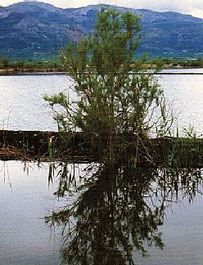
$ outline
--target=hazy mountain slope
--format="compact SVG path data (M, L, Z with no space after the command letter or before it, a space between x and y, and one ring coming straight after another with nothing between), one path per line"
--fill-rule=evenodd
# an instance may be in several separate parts
M39 2L22 2L6 7L0 7L0 55L16 58L20 58L45 57L57 54L59 48L65 46L70 41L77 41L93 32L93 28L96 21L96 14L100 8L99 5L83 7L74 9L64 9L55 7L52 5ZM146 52L151 53L152 56L160 56L183 57L190 56L194 57L203 55L203 20L187 15L171 12L161 13L143 9L139 10L134 9L130 9L131 12L142 15L141 21L142 29L142 39L139 53ZM125 8L119 7L123 13Z

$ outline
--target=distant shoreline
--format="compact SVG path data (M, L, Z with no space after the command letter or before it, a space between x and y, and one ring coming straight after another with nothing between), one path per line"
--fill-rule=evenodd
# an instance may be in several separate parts
M13 68L10 68L6 69L0 69L0 76L8 75L12 76L13 75L63 75L68 74L67 72L63 71L60 70L62 69L43 69L39 68L33 69L25 69L17 70ZM199 69L203 69L203 67L186 68L176 68L172 67L174 68L163 68L162 71L157 72L154 74L159 75L203 75L203 71L198 73L199 72L193 72L192 70ZM191 70L190 72L178 72L181 70ZM168 72L171 70L179 70L176 72ZM163 72L166 70L167 70L167 72Z
M0 75L7 74L24 74L29 73L27 74L31 73L29 74L36 73L42 73L46 74L47 73L66 73L64 72L60 69L56 68L31 68L33 69L25 68L21 69L9 68L3 68L1 69L0 70Z
M15 61L11 61L6 57L0 57L0 75L17 75L38 73L45 74L52 74L50 73L58 74L56 73L63 74L66 72L64 66L58 61L29 61L29 62L22 59ZM179 72L182 70L190 69L192 74L193 69L203 69L203 58L196 59L192 60L187 59L181 59L159 58L153 58L141 59L137 58L131 62L131 69L141 69L145 71L156 69L158 71L162 69L165 71L171 70Z
M9 71L4 69L0 69L0 76L7 75L11 75L9 76L16 75L62 75L66 74L66 72L60 71L56 71L50 70L52 71L46 71L41 69L37 69L33 71L34 70L30 71L29 70L25 71Z

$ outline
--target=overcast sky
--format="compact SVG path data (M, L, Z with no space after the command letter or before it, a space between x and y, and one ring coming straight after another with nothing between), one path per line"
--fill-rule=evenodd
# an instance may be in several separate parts
M175 11L183 13L191 14L191 15L203 18L203 0L124 0L126 1L120 0L108 0L110 1L104 0L43 0L43 2L54 4L56 6L64 8L73 7L78 7L85 6L91 4L96 4L101 3L113 5L118 5L127 7L140 8L145 8L158 11ZM7 6L14 3L24 1L22 0L0 0L0 5L5 6Z

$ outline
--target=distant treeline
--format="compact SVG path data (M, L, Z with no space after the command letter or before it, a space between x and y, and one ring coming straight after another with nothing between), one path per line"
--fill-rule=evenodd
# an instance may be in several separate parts
M60 64L60 62L56 60L52 61L33 61L31 60L27 61L22 59L15 61L11 61L6 57L0 57L0 68L1 70L5 70L5 72L31 72L35 71L58 72L64 71L64 67ZM143 62L145 64L147 68L153 68L157 67L164 68L203 68L203 58L195 59L182 59L162 58L149 58ZM138 63L140 64L141 60L142 59L138 59L131 63L135 65Z
M159 66L163 68L175 68L179 67L184 68L198 68L198 67L202 68L203 66L203 58L193 59L186 59L182 58L178 59L168 58L153 58L151 59L147 59L148 63L153 64Z
M6 57L0 57L0 69L4 70L8 72L24 72L29 71L27 72L38 71L51 71L49 72L56 71L63 71L64 69L60 64L58 61L33 61L31 60L27 61L22 59L15 61L8 61L10 60Z

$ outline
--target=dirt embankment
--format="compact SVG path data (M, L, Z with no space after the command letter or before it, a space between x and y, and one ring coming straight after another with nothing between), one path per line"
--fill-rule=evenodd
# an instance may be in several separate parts
M82 133L65 133L38 131L16 131L0 130L0 160L14 160L47 161L66 161L77 162L98 161L98 157L101 157L105 148L105 144L107 141L104 139L92 139ZM143 165L143 163L148 162L149 158L152 158L152 165L158 166L185 167L203 167L203 139L175 138L157 138L155 139L146 139L146 142L139 147L140 153L140 165ZM136 152L136 140L134 136L125 136L121 135L118 142L127 143L126 147L121 155L121 159L132 157ZM101 148L101 144L104 148L104 149Z
M82 134L78 133L72 134L66 133L62 133L46 131L22 131L0 130L0 160L38 160L43 161L58 160L62 161L72 159L70 160L79 159L87 159L87 157L90 157L89 150L89 145L84 138Z

